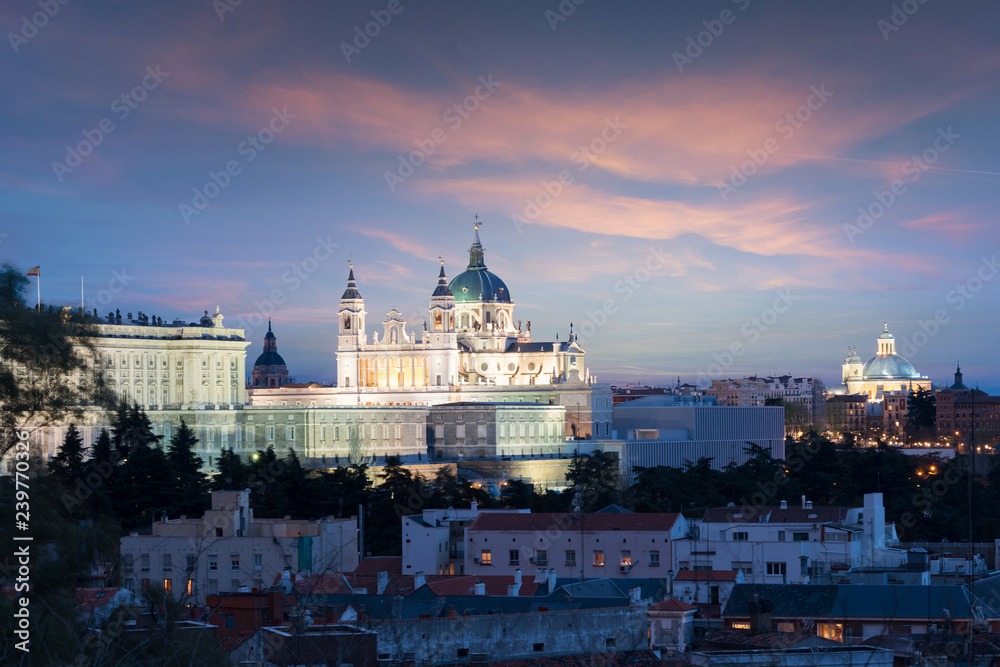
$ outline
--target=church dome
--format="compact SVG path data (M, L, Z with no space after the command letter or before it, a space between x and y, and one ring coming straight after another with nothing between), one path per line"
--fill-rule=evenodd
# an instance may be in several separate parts
M275 351L265 351L255 361L254 366L284 366L286 364L282 357Z
M511 298L506 284L495 274L487 270L484 260L484 250L479 237L477 223L473 244L470 248L470 261L466 270L457 276L449 283L448 287L456 302L488 302L511 303Z
M270 318L268 324L268 330L264 338L264 346L262 354L260 354L254 364L255 367L260 366L285 366L286 363L277 351L276 341L276 337L272 330Z
M868 360L864 365L862 371L862 376L866 379L917 379L921 377L910 363L902 357L897 355L879 355Z
M468 269L454 278L449 285L449 289L457 302L493 302L510 303L511 301L508 289L503 281L493 273L484 268L480 270Z

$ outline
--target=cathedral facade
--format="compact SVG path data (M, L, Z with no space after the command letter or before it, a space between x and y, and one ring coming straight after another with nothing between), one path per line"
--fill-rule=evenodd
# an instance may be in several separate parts
M430 387L548 385L580 383L584 381L584 353L572 331L566 342L532 342L529 323L522 331L522 323L514 319L514 303L505 282L487 269L477 226L466 270L448 282L442 262L437 284L431 295L427 320L421 333L408 332L406 323L397 311L390 311L382 323L383 332L367 337L364 304L352 267L339 309L339 330L337 356L339 389L410 390Z

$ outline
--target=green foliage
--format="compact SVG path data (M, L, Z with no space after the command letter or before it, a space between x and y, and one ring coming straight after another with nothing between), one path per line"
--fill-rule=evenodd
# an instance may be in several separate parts
M935 394L928 389L921 388L909 393L907 403L907 413L905 431L910 442L916 441L933 440L936 435L936 421Z
M167 457L177 490L174 501L169 511L173 515L182 514L197 516L203 513L210 505L208 481L202 471L203 461L194 450L198 442L193 432L182 418L178 431L171 437Z
M0 406L0 456L15 445L17 429L26 425L37 426L50 424L67 419L80 422L86 405L110 407L114 399L98 366L92 363L94 350L92 342L94 327L88 315L68 309L58 312L25 307L23 293L28 278L7 263L0 271Z

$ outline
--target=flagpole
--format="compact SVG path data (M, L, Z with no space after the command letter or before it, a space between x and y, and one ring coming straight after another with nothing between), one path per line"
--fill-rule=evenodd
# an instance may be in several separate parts
M84 303L84 278L85 277L81 276L81 309L85 308Z
M37 281L36 283L37 287L37 309L40 313L41 309L40 304L40 269L37 276L36 275Z

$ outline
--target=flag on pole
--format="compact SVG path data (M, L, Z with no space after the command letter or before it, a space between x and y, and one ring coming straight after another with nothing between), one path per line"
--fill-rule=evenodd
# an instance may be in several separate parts
M36 276L40 277L40 266L36 266L28 271L26 275L29 276Z

